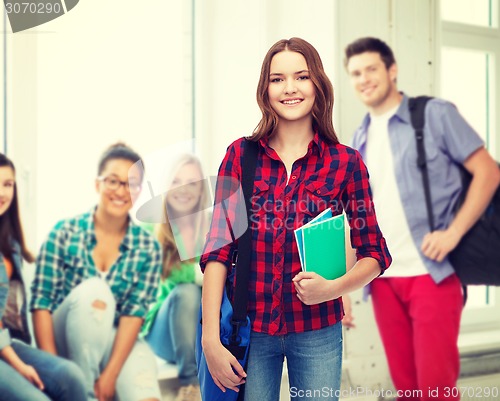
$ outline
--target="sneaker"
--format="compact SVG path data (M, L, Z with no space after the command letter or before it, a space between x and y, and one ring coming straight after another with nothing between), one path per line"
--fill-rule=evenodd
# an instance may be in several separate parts
M178 391L177 396L174 401L201 401L201 396L200 389L199 385L190 385L186 386L181 386Z

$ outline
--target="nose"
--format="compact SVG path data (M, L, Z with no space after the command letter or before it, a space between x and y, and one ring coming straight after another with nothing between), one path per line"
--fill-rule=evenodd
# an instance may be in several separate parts
M284 94L291 94L296 92L296 88L294 79L287 79L285 82Z
M359 82L361 83L365 83L369 81L369 74L366 72L361 72L359 76Z

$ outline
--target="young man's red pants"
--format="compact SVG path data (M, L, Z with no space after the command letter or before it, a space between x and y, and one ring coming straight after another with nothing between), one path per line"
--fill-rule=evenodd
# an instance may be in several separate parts
M458 347L457 345L463 301L462 287L456 275L452 275L436 285L429 274L415 277L379 278L372 282L371 291L375 316L386 354L393 383L398 391L398 400L454 400L459 399L453 389L456 385L460 368Z

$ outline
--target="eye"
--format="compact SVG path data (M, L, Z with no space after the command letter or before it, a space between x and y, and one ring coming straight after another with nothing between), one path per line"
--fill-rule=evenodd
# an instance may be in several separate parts
M107 180L110 185L118 185L119 181L117 179L113 178L108 178Z
M301 80L305 80L309 79L309 76L307 75L304 75L300 76L296 79Z
M281 78L272 78L270 82L273 83L277 83L283 81L283 79Z

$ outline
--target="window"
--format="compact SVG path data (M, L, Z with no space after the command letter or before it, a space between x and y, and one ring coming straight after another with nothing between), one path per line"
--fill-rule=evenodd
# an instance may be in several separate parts
M476 130L485 142L488 149L493 150L495 138L492 134L492 126L495 115L494 110L495 91L492 84L495 80L495 55L489 52L444 46L441 52L441 96L453 101L468 121ZM464 70L468 72L465 80Z
M453 22L464 24L488 27L498 27L498 0L441 0L441 15L443 20Z
M496 112L500 87L498 78L500 74L500 38L498 0L441 0L441 40L439 85L439 96L450 100L456 104L462 114L483 138L490 153L497 159L500 154L499 145L500 120L496 118ZM471 331L489 327L490 328L500 327L500 289L494 287L474 286L468 288L468 302L463 314L462 331Z

